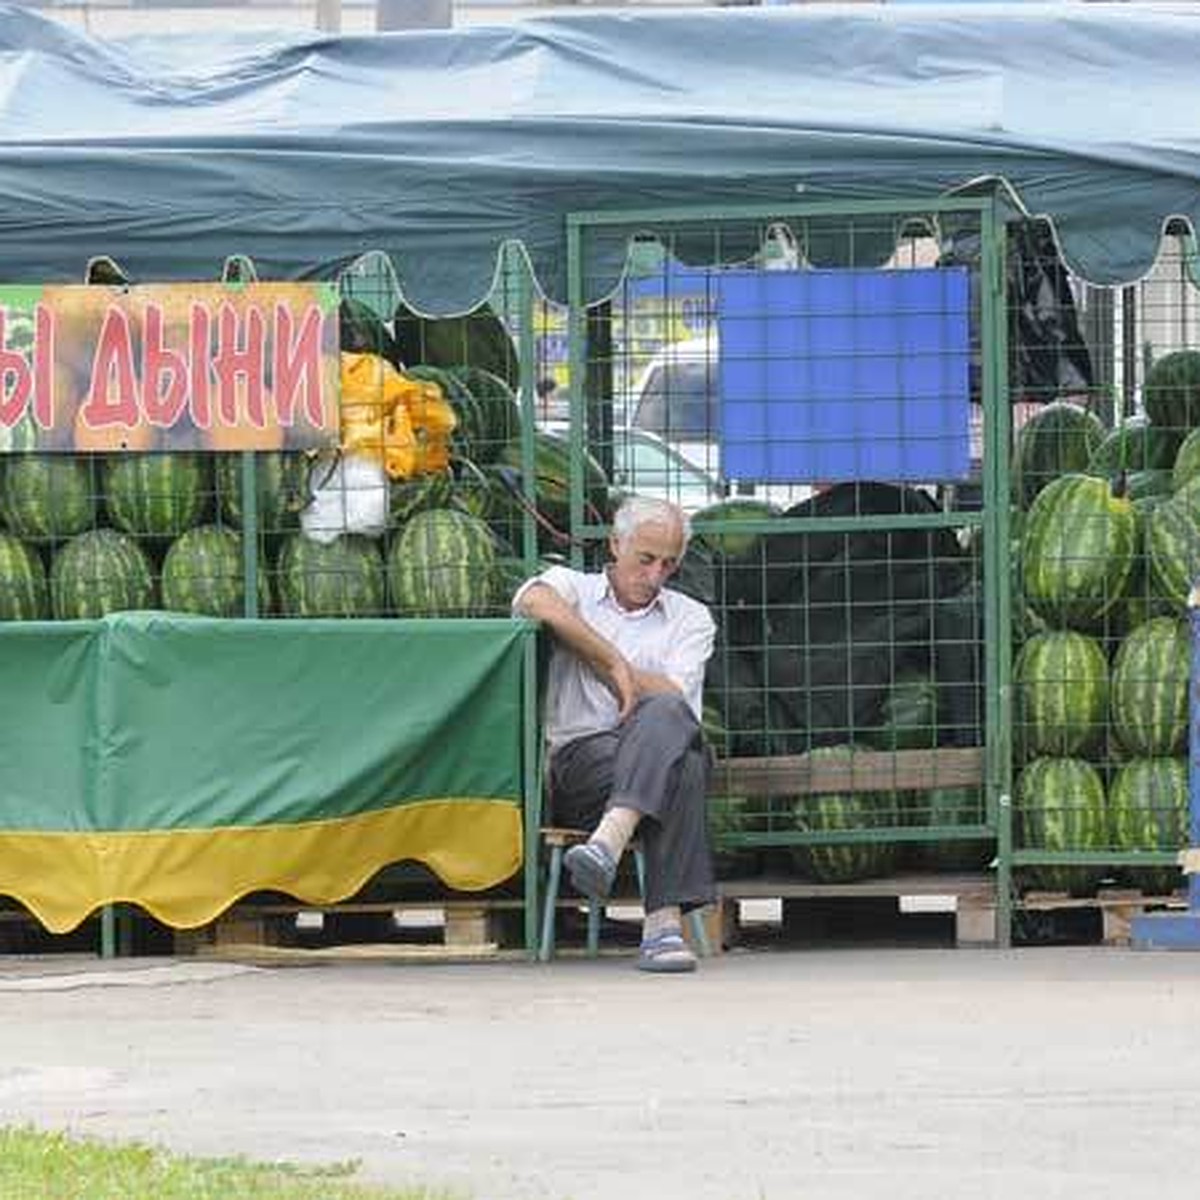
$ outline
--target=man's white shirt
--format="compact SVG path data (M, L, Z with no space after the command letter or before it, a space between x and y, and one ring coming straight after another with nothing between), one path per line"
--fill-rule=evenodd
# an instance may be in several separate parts
M524 583L513 597L514 612L525 591L536 582L546 584L568 603L587 624L620 650L633 667L665 676L678 685L697 719L701 719L705 665L712 652L715 630L713 619L704 604L665 587L648 607L631 611L621 608L611 590L607 573L585 573L556 565ZM614 728L618 722L618 701L592 669L567 648L556 644L551 659L547 684L546 736L552 750L578 737Z

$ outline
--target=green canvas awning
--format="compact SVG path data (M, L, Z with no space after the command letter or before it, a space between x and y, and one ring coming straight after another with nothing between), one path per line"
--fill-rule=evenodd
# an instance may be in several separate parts
M502 242L521 242L546 293L565 298L565 214L669 205L790 204L803 199L937 197L981 180L1002 181L1020 206L1052 219L1069 266L1097 284L1128 282L1149 270L1170 217L1196 224L1200 201L1200 14L1195 6L1049 4L961 6L833 5L668 12L602 12L532 20L518 26L361 37L152 36L104 44L18 7L0 6L0 283L77 280L91 255L109 254L142 280L214 278L230 253L251 256L263 277L330 277L367 250L386 253L415 307L441 313L471 308L489 292ZM621 273L624 246L588 266L590 295L603 296Z

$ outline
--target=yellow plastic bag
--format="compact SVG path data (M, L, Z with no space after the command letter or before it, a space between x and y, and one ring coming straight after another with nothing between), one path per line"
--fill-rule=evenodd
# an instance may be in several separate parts
M409 379L382 357L374 354L344 352L341 357L341 444L343 451L369 455L381 462L389 478L403 478L445 470L449 462L449 438L457 424L457 417L436 383Z

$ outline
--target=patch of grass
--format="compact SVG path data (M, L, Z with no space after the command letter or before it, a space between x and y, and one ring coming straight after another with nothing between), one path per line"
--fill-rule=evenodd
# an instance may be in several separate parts
M416 1189L381 1188L352 1181L360 1165L354 1160L313 1167L287 1163L258 1163L242 1158L203 1158L178 1155L139 1143L114 1143L57 1132L41 1132L29 1127L0 1126L0 1195L7 1200L454 1200L448 1193Z

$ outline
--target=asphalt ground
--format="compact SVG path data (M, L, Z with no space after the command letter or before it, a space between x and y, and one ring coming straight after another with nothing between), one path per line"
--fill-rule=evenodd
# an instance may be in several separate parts
M694 977L645 977L627 955L540 965L517 961L445 965L375 962L263 968L195 959L0 958L0 1018L6 1033L0 1087L2 1120L163 1145L179 1151L307 1162L361 1160L364 1179L447 1188L478 1200L903 1200L907 1197L1152 1198L1194 1182L1200 1128L1200 955L1056 946L1009 951L871 948L738 952L705 962Z

